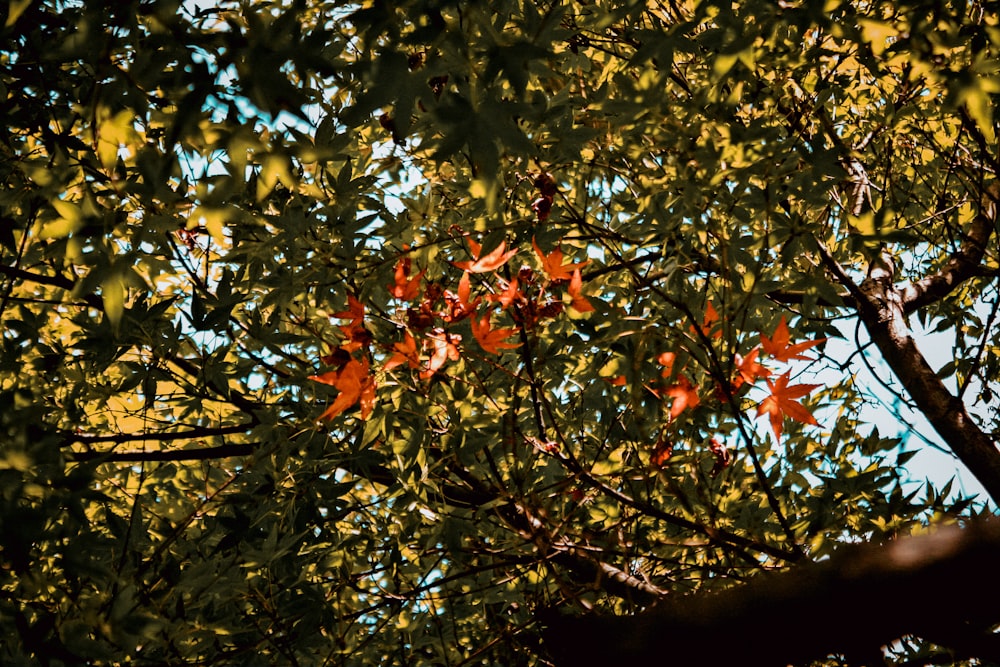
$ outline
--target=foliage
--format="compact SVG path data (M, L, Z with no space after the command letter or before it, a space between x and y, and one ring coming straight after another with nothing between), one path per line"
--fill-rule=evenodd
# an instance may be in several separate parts
M540 609L635 611L660 594L717 589L799 560L823 558L840 541L878 540L982 508L945 489L904 487L909 451L860 417L873 393L853 380L855 365L878 357L862 335L848 358L832 357L832 343L867 323L860 285L888 247L891 279L955 278L912 308L922 322L954 335L954 359L938 372L984 434L1000 432L997 242L987 231L974 262L967 229L989 214L988 186L999 164L995 122L1000 24L975 0L665 2L325 2L301 0L193 3L165 0L97 3L51 0L8 3L0 37L0 309L2 313L0 507L0 659L6 664L548 664L535 615ZM903 403L923 398L877 369Z

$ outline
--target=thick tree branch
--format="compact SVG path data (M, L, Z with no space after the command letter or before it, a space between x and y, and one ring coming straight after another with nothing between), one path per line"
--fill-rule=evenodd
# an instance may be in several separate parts
M1000 450L990 436L981 430L966 409L962 400L951 393L917 347L907 324L902 292L893 286L891 273L879 271L860 285L854 283L821 242L817 241L823 261L854 298L858 315L868 332L870 337L917 407L925 416L947 445L969 469L995 501L1000 501Z
M543 615L544 637L557 664L578 667L613 665L692 664L707 666L736 664L762 667L803 664L832 655L844 655L854 664L882 664L880 647L906 635L916 635L970 657L1000 660L1000 647L989 629L1000 617L995 601L1000 591L1000 576L995 575L995 564L1000 557L1000 520L986 520L962 529L952 525L929 535L904 538L885 545L851 545L842 547L829 560L796 567L784 573L761 575L745 585L722 592L667 600L640 615L619 617Z
M904 314L909 314L944 297L966 280L979 274L980 265L985 254L989 239L996 225L997 215L997 204L1000 199L1000 183L993 183L984 194L978 211L961 245L941 270L934 274L900 287L900 292Z

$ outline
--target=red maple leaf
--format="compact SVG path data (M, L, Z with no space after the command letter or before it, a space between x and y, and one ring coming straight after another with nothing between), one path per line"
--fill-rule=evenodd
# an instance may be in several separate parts
M407 331L404 336L404 341L395 343L392 348L393 356L384 364L384 369L388 371L401 365L406 364L411 368L420 368L419 352L416 342L411 333Z
M505 342L507 338L517 334L517 329L511 328L491 329L490 324L490 315L488 314L481 319L473 317L471 321L471 327L474 336L484 350L496 354L500 354L500 349L516 349L521 343L513 343Z
M352 295L348 293L347 297L348 303L348 310L340 312L334 313L333 317L344 319L348 319L354 322L362 322L364 315L364 305Z
M363 323L364 313L364 305L353 296L348 294L348 310L335 313L334 317L350 320L348 324L338 325L347 340L339 346L349 353L368 345L372 339L371 333L366 330Z
M793 359L811 359L801 352L825 341L825 338L793 344L790 344L790 336L785 317L783 316L770 338L763 333L760 334L761 345L766 354L779 361L786 362Z
M572 271L584 267L589 261L565 264L563 264L563 251L558 247L547 255L542 251L533 237L532 245L542 264L542 269L551 281L555 282L571 280L572 276Z
M679 414L685 409L689 407L694 408L701 402L695 387L690 382L686 376L680 375L677 381L665 389L663 393L673 399L670 410L670 420L676 419Z
M470 252L475 259L472 261L452 262L452 264L458 268L474 273L485 273L494 271L508 261L517 252L517 248L506 252L506 241L502 241L499 246L487 255L480 257L481 251L481 246L469 238Z
M360 403L361 419L367 419L373 409L375 398L375 383L374 378L370 376L368 363L366 359L361 360L351 359L343 368L316 376L311 375L309 379L336 387L340 392L332 404L317 418L322 421L331 420L353 405Z
M579 267L573 271L567 292L571 298L571 307L575 310L580 313L590 312L595 310L594 306L581 294L582 284L582 277Z
M471 286L468 272L464 272L463 276L460 280L457 294L449 291L445 290L443 295L449 310L442 314L442 318L447 322L458 322L474 313L481 299L482 298L478 297L470 303L469 298L471 290Z
M776 439L780 441L785 416L806 424L817 425L817 422L811 413L795 399L801 398L821 385L817 384L800 384L788 386L791 371L787 371L774 382L767 378L767 382L771 394L758 405L757 416L767 413Z
M388 286L391 295L396 298L406 301L413 301L419 294L420 282L426 272L426 268L410 279L409 275L411 265L411 261L409 257L403 257L397 262L394 273L394 283Z
M711 301L708 301L706 307L702 325L700 329L703 334L712 338L720 338L722 335L722 330L716 330L713 332L715 325L719 323L720 317ZM696 331L695 327L691 326L691 331Z
M505 310L513 303L519 303L526 300L524 296L519 290L518 278L514 278L508 282L499 279L499 284L503 291L489 296L489 301L501 304L501 310Z
M772 372L757 361L761 347L756 347L744 357L738 354L735 357L735 362L736 374L731 383L731 388L733 392L739 389L744 383L751 384L755 383L757 379L770 377Z

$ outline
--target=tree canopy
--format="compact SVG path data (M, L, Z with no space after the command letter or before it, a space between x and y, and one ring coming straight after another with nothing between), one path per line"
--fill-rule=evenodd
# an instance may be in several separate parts
M985 566L1000 553L996 524L978 521L1000 501L1000 372L997 95L1000 91L1000 20L984 0L369 1L13 0L0 9L0 650L3 664L90 665L580 665L621 655L706 664L920 663L1000 658L990 630L1000 619L980 597L997 588ZM907 468L921 446L950 451L985 491L973 498ZM911 327L950 335L946 364L927 357ZM912 538L943 522L966 528L935 538ZM834 625L854 607L866 631Z

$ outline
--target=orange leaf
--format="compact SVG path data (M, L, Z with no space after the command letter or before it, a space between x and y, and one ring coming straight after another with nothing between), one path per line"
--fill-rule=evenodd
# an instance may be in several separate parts
M370 375L367 360L358 361L352 358L340 371L333 371L317 376L311 376L309 379L336 387L340 393L331 405L320 415L319 420L326 421L334 418L353 405L360 403L362 419L367 419L373 409L375 397L375 381Z
M516 277L509 282L501 280L498 282L503 289L503 291L497 294L491 295L488 297L491 302L499 302L501 305L501 310L505 310L513 303L526 300L519 290L518 281Z
M778 361L785 362L794 359L809 359L811 358L801 353L807 349L824 342L826 338L794 344L790 344L790 336L785 317L783 315L771 338L762 333L760 334L761 346L766 353Z
M582 284L582 276L578 267L573 273L567 291L572 300L570 306L580 313L590 312L595 310L594 306L581 294Z
M572 276L571 271L584 267L589 261L575 263L563 264L563 251L558 247L547 255L542 251L533 237L532 245L542 264L543 270L552 282L571 280Z
M444 293L444 298L448 306L448 311L442 314L442 318L447 322L458 322L474 313L482 297L478 297L470 303L468 300L470 295L471 289L470 281L468 272L464 272L463 276L460 280L457 294L447 290Z
M404 341L393 344L393 356L385 363L384 368L387 371L406 363L411 368L420 368L419 353L414 337L408 331L405 332Z
M340 312L334 313L333 317L344 319L348 319L354 322L359 322L363 320L364 314L364 305L352 295L348 293L348 310Z
M772 372L757 361L760 350L759 346L755 347L745 358L738 354L735 357L735 365L737 373L732 382L731 385L734 392L738 389L745 383L754 384L758 378L767 378L771 376Z
M347 340L339 346L349 353L367 346L372 341L372 335L363 325L360 321L353 321L349 324L343 325L339 327Z
M348 294L348 310L334 313L334 317L350 320L348 324L338 325L346 339L345 343L341 344L341 348L349 353L368 345L371 341L371 335L363 326L364 310L364 305L352 295Z
M505 342L506 339L518 333L516 328L490 329L490 317L487 313L481 320L474 317L471 321L472 332L474 336L484 350L496 354L500 354L500 349L516 349L521 343L513 343Z
M657 362L666 368L661 373L661 377L669 377L673 371L673 366L676 360L676 353L670 352L662 352L657 358Z
M502 241L498 247L485 256L480 257L481 247L470 239L470 251L474 257L474 261L451 262L458 268L469 271L473 273L485 273L494 271L508 261L517 252L517 248L506 252L506 241Z
M460 280L457 294L461 302L468 305L468 299L471 292L471 284L468 272L463 272L463 276Z
M397 262L394 273L394 283L389 286L390 294L394 297L406 301L412 301L419 295L420 282L426 272L426 268L411 279L409 275L411 263L410 258L404 257Z
M772 393L758 405L757 416L767 413L776 438L780 441L785 416L806 424L817 425L817 421L807 409L795 400L804 396L821 385L817 384L801 384L789 386L790 370L782 375L773 383L767 378L768 386Z
M664 389L664 393L674 399L671 405L670 414L671 420L675 419L684 409L696 407L700 402L696 389L684 375L680 375L677 382Z
M707 301L703 322L700 328L702 333L713 338L719 338L723 335L721 330L712 331L716 324L720 322L720 317L711 301ZM691 326L691 331L696 331L695 327Z
M481 253L481 244L480 244L471 238L466 238L470 249L470 253L474 258L478 258Z

